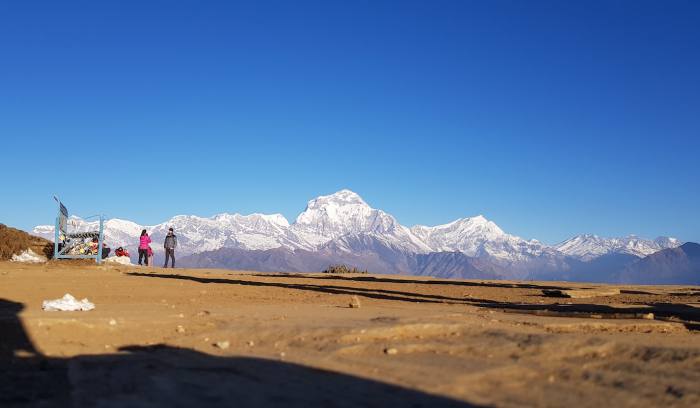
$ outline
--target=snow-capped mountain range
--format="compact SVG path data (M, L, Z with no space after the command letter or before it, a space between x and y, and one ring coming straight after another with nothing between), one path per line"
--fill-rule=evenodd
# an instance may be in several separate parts
M381 210L372 208L357 194L349 190L342 190L333 194L319 197L309 201L305 209L291 225L282 214L219 214L208 218L180 215L158 225L143 226L127 220L111 219L105 222L106 243L113 248L123 245L134 252L141 230L146 228L155 243L161 243L170 227L174 228L179 240L178 256L195 254L227 248L245 251L262 251L277 250L292 253L326 253L329 257L347 255L393 253L425 255L435 253L460 253L469 259L474 259L481 269L499 274L507 267L522 271L514 277L527 277L531 268L547 269L567 268L562 259L588 262L608 254L626 254L642 257L666 248L675 248L682 244L677 239L661 237L652 241L632 236L624 238L603 238L593 235L579 235L552 247L535 240L528 240L506 233L493 222L481 215L459 219L446 225L405 227L391 215ZM71 216L70 227L79 230L94 229L97 224ZM40 225L33 229L33 234L53 240L53 225ZM163 251L159 244L152 247L157 253Z
M676 238L664 237L659 237L653 240L646 240L633 235L622 238L605 238L589 234L585 234L576 236L556 245L555 248L565 254L584 261L589 261L604 255L615 253L632 255L641 258L667 248L674 248L679 246L683 243Z

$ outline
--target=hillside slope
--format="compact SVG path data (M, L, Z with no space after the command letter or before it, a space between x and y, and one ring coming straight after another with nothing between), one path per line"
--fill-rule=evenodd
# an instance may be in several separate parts
M43 238L31 235L26 232L0 224L0 260L6 260L11 259L13 255L18 255L30 248L36 254L45 256L47 258L51 258L53 254L53 243Z
M626 283L653 284L675 284L679 283L688 284L700 284L700 244L688 242L679 247L666 249L655 253L626 266L619 276L619 281Z

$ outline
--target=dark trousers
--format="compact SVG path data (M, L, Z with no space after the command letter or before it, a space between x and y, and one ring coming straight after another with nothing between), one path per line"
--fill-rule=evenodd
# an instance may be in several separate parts
M144 264L147 265L148 265L148 250L146 249L140 249L139 247L138 251L139 257L138 264L141 265L142 265L142 259L144 260Z
M175 261L174 248L165 248L165 261L164 268L167 268L168 261L170 258L171 262L171 267L174 268L175 266Z

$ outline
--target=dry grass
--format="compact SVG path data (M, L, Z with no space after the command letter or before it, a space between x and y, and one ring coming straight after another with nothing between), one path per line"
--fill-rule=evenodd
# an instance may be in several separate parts
M0 260L11 259L12 255L19 254L27 249L31 249L36 253L51 258L53 254L53 243L43 238L33 236L23 231L0 224Z

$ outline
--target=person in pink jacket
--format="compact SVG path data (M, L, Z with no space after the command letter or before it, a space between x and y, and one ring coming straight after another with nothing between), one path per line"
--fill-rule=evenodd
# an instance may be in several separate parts
M149 263L148 251L150 247L151 240L147 233L147 232L144 228L141 233L140 239L140 243L138 249L139 259L137 264L142 265L142 258L144 261L147 267Z

